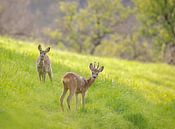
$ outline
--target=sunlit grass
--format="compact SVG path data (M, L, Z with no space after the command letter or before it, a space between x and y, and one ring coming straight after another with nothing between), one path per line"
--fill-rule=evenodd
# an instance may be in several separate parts
M133 129L137 128L144 129L175 129L175 115L175 67L164 64L145 63L133 62L110 58L104 58L59 51L52 47L49 55L52 63L53 71L53 83L52 85L47 77L45 85L39 82L36 70L36 61L38 54L37 45L40 43L34 42L35 43L19 41L4 37L0 37L0 46L1 50L0 55L1 62L0 63L0 127L3 129L41 129L104 129ZM62 84L61 79L65 72L71 71L76 72L85 77L90 77L89 62L99 61L101 65L104 65L105 69L100 75L88 92L86 98L86 108L82 110L80 103L78 111L75 111L75 101L74 99L71 105L73 110L70 112L66 111L62 112L60 108L59 98L62 91ZM67 110L66 101L64 105Z

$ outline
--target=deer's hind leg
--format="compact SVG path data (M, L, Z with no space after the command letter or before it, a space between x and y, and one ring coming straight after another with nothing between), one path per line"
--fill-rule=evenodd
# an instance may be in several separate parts
M83 91L82 96L82 100L83 110L85 107L85 93Z
M60 102L62 110L63 111L64 111L63 102L65 96L68 90L66 87L64 87L63 92L60 98Z
M71 110L70 103L73 96L75 92L76 88L74 87L73 86L70 90L70 93L67 99L67 103L69 110Z

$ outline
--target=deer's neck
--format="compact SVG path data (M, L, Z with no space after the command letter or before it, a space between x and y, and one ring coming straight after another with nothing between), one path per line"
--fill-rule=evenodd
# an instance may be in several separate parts
M87 79L86 85L87 89L92 85L95 80L94 78L90 77L91 78Z

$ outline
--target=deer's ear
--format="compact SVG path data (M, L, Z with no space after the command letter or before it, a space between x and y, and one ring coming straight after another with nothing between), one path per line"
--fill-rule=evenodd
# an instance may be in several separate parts
M99 68L99 72L102 72L104 70L104 66L102 66Z
M93 70L93 66L91 62L89 66L90 70Z
M45 52L49 52L50 51L50 47L48 47L45 51Z
M41 51L42 51L42 48L40 44L38 46L38 50Z

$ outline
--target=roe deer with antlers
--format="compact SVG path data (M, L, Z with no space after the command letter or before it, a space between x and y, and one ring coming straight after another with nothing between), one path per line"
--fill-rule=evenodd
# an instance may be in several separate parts
M45 82L46 74L47 72L51 81L52 81L52 72L50 60L48 56L45 54L48 53L50 51L50 47L49 46L46 50L42 50L42 49L41 45L38 45L38 49L40 53L40 54L37 60L37 69L40 81L41 81Z
M85 94L89 87L90 87L97 77L99 73L103 71L104 67L105 66L101 66L99 69L99 62L96 68L95 62L94 65L91 63L90 63L89 67L91 71L92 74L90 78L86 80L86 79L82 77L75 73L69 72L64 75L63 79L63 83L64 87L63 92L60 99L61 107L64 112L63 103L63 101L66 94L69 89L70 93L67 99L67 102L69 110L71 109L70 104L72 98L75 93L76 99L76 111L78 107L78 95L79 93L82 94L82 99L83 109L85 105Z

